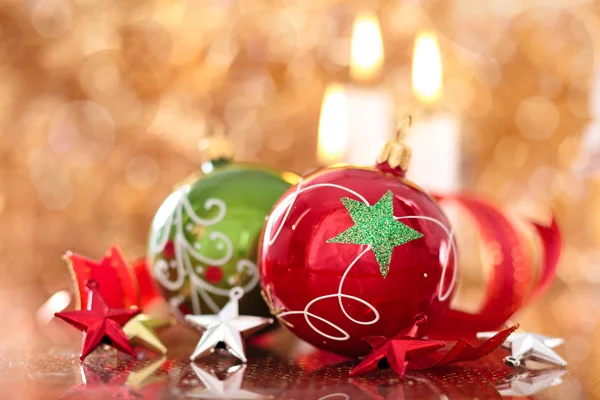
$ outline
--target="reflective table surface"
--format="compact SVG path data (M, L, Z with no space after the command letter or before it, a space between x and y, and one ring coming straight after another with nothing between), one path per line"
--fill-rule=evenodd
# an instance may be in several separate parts
M567 369L555 368L535 363L527 365L532 369L508 368L502 361L507 352L500 350L480 361L424 371L409 371L403 381L387 368L370 375L350 378L349 373L357 361L318 350L298 340L284 329L273 330L251 340L247 349L249 361L246 365L239 364L236 359L218 351L209 357L190 364L188 358L199 337L197 333L178 325L161 335L170 352L165 356L142 352L136 360L108 348L97 350L82 363L78 358L81 335L77 332L53 321L43 328L44 337L33 343L31 350L4 349L0 356L0 399L109 399L161 399L194 398L258 399L265 398L302 399L493 399L512 398L549 399L600 399L600 367L597 319L600 315L600 289L557 291L519 315L518 320L525 330L565 338L565 344L556 349L569 363ZM49 338L67 334L60 343Z

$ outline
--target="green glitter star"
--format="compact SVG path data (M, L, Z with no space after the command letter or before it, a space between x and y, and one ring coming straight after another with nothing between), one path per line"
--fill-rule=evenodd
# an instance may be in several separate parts
M388 190L375 205L369 206L362 202L347 198L341 198L341 201L350 214L355 225L327 241L327 243L340 243L349 244L370 245L379 266L381 274L385 278L389 271L392 252L394 248L415 239L422 238L423 234L396 220L393 213L393 193Z

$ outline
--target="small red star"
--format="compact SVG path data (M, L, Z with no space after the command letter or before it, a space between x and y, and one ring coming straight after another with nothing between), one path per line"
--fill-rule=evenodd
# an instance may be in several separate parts
M398 373L399 378L403 378L406 371L407 362L411 359L421 357L427 354L435 351L445 346L445 342L421 339L417 339L411 336L407 336L389 339L379 336L373 336L364 339L373 347L373 351L366 356L364 360L360 363L350 372L350 376L354 376L370 372L376 370L380 361L385 358L394 372Z
M83 344L80 359L83 360L94 350L102 344L108 344L117 349L132 356L136 355L121 327L126 324L131 318L140 313L140 309L114 309L109 307L98 291L98 284L94 281L90 281L87 285L89 291L87 309L83 310L55 313L55 316L65 321L84 333Z

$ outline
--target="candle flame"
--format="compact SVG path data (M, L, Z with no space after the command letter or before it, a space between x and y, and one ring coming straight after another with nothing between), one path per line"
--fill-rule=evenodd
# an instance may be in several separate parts
M348 139L348 113L346 97L343 86L336 84L332 84L327 89L323 99L319 125L318 148L318 158L321 165L326 165L339 162L344 155L346 150Z
M380 73L384 58L384 53L381 32L379 22L376 15L371 12L364 11L359 13L354 22L351 45L351 53L350 74L355 80L366 81L371 80L377 77Z
M418 99L424 103L428 104L432 104L438 101L441 97L443 88L442 65L440 51L438 41L435 33L427 31L419 33L415 41L412 70L412 84L413 92Z

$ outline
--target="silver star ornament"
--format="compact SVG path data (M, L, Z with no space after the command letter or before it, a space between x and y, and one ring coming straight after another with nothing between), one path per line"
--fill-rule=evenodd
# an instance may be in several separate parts
M220 312L216 315L187 315L185 318L190 324L203 332L202 336L190 358L193 361L211 353L218 344L222 343L231 354L243 362L247 361L245 354L244 343L243 338L247 338L272 323L273 319L253 316L240 316L238 302L244 293L243 289L236 287L231 290L230 295L230 300Z
M566 370L562 368L535 371L520 372L510 378L509 381L496 386L496 388L503 397L512 396L510 397L532 396L545 389L559 385L564 382L561 377L566 373Z
M262 399L269 398L247 390L242 389L243 378L246 365L237 365L228 369L228 375L224 380L220 380L215 376L206 371L197 365L191 364L193 370L195 374L205 387L203 388L195 388L185 393L186 397L206 399L218 399L222 398L231 399Z
M545 362L561 366L566 366L567 362L551 349L558 346L565 341L561 338L550 337L533 333L521 332L513 332L506 340L502 346L511 350L511 356L505 358L505 361L508 365L517 367L526 359ZM487 340L493 336L498 332L481 332L477 334L477 339Z

